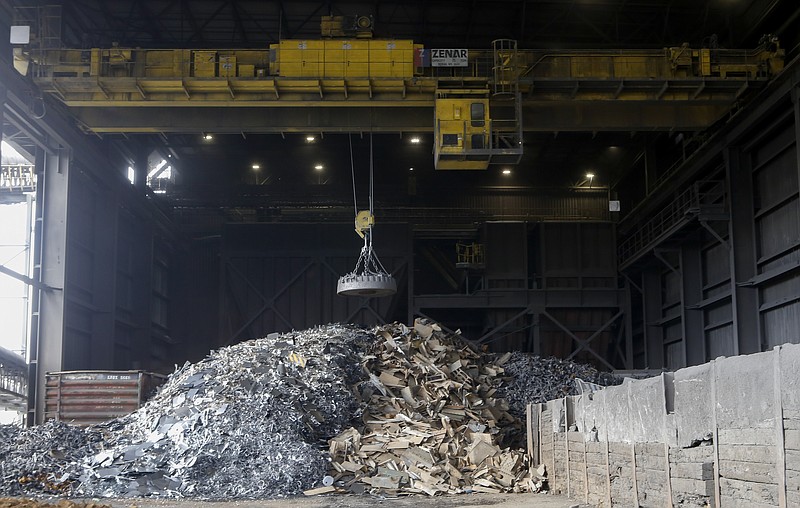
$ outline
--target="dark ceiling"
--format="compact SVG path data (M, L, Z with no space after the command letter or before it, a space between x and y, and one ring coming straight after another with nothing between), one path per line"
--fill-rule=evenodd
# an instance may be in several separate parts
M342 15L367 14L375 17L375 37L410 38L429 47L489 48L493 38L516 38L520 48L660 48L688 42L696 48L714 42L722 47L753 48L764 33L778 33L790 57L797 52L800 5L796 0L414 0L399 1L179 0L106 0L34 1L16 0L17 6L62 4L61 40L68 47L109 47L115 42L123 46L150 48L234 48L263 47L282 38L318 38L320 16L329 14ZM501 176L501 166L479 173L434 172L430 133L423 136L420 145L409 144L409 133L375 135L375 165L381 181L396 186L406 181L412 166L420 184L446 188L452 182L486 185L511 184L539 187L561 187L579 184L589 170L596 174L596 185L612 185L627 175L642 171L644 147L657 148L666 166L683 151L683 141L691 138L691 133L581 132L575 133L525 133L525 156L511 176ZM184 183L194 185L232 185L256 179L250 167L253 162L261 163L261 182L292 185L349 182L350 167L347 135L318 135L312 144L305 140L306 134L263 134L219 135L209 142L196 133L105 137L120 147L131 143L172 149ZM359 133L353 135L357 166L367 168L369 144ZM312 168L318 162L325 165L322 175Z
M492 39L515 38L521 48L658 48L688 42L696 46L715 33L723 47L746 47L755 45L762 34L779 32L783 23L798 11L798 3L792 0L454 0L353 1L253 0L71 0L63 3L64 43L74 46L109 46L113 41L125 46L154 47L263 47L282 38L314 38L319 36L319 20L322 15L373 15L375 20L376 37L409 38L431 47L488 48Z

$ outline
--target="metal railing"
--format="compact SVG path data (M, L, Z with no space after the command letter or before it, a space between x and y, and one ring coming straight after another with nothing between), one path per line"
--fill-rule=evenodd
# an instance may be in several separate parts
M649 219L624 240L620 244L618 250L618 259L621 266L635 259L671 234L681 225L687 223L696 217L704 210L719 212L726 210L727 204L726 190L723 181L709 180L702 180L695 183L676 196L672 201Z

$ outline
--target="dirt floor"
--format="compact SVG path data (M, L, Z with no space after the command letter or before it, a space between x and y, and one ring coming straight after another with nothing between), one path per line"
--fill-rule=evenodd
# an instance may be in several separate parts
M340 495L290 498L264 501L205 502L189 500L159 500L147 499L63 501L64 500L36 501L4 498L0 500L0 508L190 508L374 508L378 507L417 508L446 508L466 506L476 508L486 507L499 508L590 508L590 506L570 500L565 497L543 494L467 494L455 496L384 498L364 496Z

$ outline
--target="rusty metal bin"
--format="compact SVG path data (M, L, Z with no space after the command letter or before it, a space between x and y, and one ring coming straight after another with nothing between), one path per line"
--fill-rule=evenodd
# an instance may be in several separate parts
M167 379L164 375L141 371L66 371L46 373L45 411L44 420L54 419L81 426L86 426L105 421L128 414L138 409L156 390Z

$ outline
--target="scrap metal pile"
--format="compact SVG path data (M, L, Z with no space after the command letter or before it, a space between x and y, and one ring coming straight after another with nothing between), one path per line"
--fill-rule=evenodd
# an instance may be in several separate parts
M508 400L510 406L509 413L524 420L527 404L532 403L541 403L571 395L579 394L579 381L596 385L605 386L620 384L621 380L610 373L598 371L592 366L555 358L543 358L528 353L514 352L505 355L506 360L503 364L508 381L498 386L498 396Z
M55 503L49 503L26 499L0 498L0 508L112 508L107 505L90 502L86 503L61 500Z
M0 495L43 493L89 497L159 496L215 499L264 498L305 493L344 492L386 494L535 491L543 487L545 470L532 468L524 451L512 446L523 425L501 395L528 397L531 390L507 390L525 377L545 376L539 381L560 386L568 381L539 371L514 373L517 380L507 377L516 360L514 354L497 357L479 354L458 336L444 333L437 324L418 321L412 329L400 324L385 325L369 332L353 326L331 325L249 341L214 351L203 361L178 368L156 396L135 413L85 430L52 421L29 430L0 426ZM511 408L532 399L511 400Z
M493 397L501 381L502 365L485 359L458 337L444 334L438 325L417 321L413 329L400 325L385 326L379 332L375 345L362 361L371 381L361 386L361 397L366 403L363 432L352 427L331 440L329 449L333 467L331 484L306 492L316 494L345 489L355 493L371 488L394 494L404 492L408 493L517 492L540 490L544 482L544 470L531 469L525 450L504 447L508 430L521 423L508 413L507 401Z

